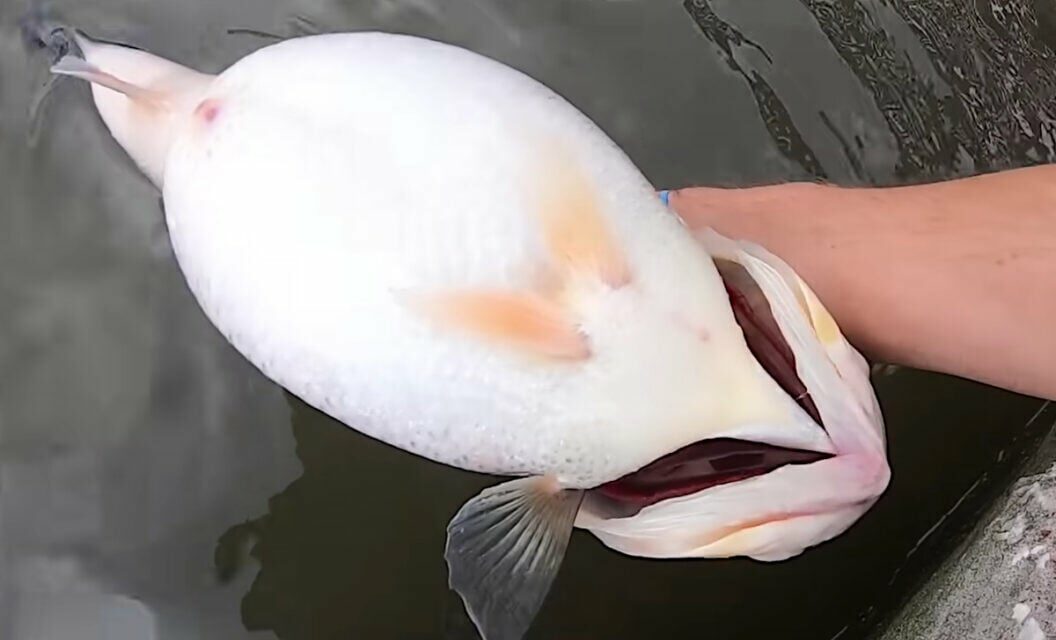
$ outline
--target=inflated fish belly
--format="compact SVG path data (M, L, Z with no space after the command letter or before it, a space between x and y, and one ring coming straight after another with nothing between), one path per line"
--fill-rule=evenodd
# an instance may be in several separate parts
M81 54L64 56L53 70L88 80L102 120L143 171L162 191L169 231L180 267L203 311L230 342L268 377L356 430L422 456L469 470L520 477L470 499L450 524L447 552L452 583L485 638L518 638L526 631L556 574L573 525L588 529L614 549L638 556L786 558L843 532L871 506L889 481L882 422L865 364L812 292L784 263L761 248L706 232L694 236L657 199L652 185L603 132L559 95L507 66L455 47L408 36L362 32L298 38L263 48L212 77L134 49L76 38Z

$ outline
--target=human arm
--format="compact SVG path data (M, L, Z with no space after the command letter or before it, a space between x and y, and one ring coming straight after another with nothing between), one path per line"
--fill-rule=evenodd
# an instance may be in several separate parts
M929 184L887 188L845 188L803 182L746 189L689 188L671 192L669 203L690 227L709 226L726 235L757 242L784 259L814 289L854 344L871 358L956 375L1040 397L1056 398L1056 166L1043 166Z

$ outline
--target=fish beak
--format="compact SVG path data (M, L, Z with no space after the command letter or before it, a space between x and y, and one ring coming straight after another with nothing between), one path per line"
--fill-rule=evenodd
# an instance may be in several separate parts
M113 136L157 187L162 188L166 159L176 134L211 84L213 76L201 73L144 51L126 46L94 41L80 31L71 31L78 54L66 43L60 49L66 53L51 69L52 73L81 79L90 83L97 110Z
M826 446L799 437L800 444L781 441L782 427L762 428L752 435L708 439L659 460L648 467L589 492L577 518L576 526L590 530L609 547L631 555L656 558L745 556L768 561L784 560L844 532L870 508L886 488L890 477L881 413L869 379L869 365L844 337L835 322L813 292L784 262L756 245L732 241L707 228L696 237L713 258L727 285L733 309L755 359L814 423ZM682 473L678 491L666 491L671 481Z

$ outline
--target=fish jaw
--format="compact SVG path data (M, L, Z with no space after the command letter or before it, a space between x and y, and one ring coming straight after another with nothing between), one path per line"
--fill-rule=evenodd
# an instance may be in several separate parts
M590 531L609 547L628 555L655 558L718 558L745 556L764 561L784 560L841 534L869 510L886 487L891 474L883 456L852 454L839 456L805 465L789 465L757 477L716 487L691 495L660 502L645 508L630 518L607 518L596 494L589 494L577 518L576 526Z
M858 454L886 460L883 416L869 378L869 365L843 335L835 321L811 289L783 260L754 243L732 241L709 229L705 229L696 235L702 245L714 259L739 264L760 288L783 337L794 356L796 373L815 403L826 432L837 453L844 455Z
M119 45L93 41L82 33L74 32L74 39L84 59L68 55L51 68L55 74L74 76L90 82L96 108L113 137L125 150L144 174L160 189L163 184L167 156L173 142L186 122L195 114L208 121L215 117L215 110L200 108L214 77L194 70L141 50Z
M732 241L706 229L699 238L714 259L739 263L761 288L774 318L795 359L796 372L813 401L834 451L832 456L800 464L785 464L765 473L650 503L636 511L615 505L603 489L588 493L575 525L591 531L607 546L629 555L658 558L747 556L762 561L782 561L843 533L872 507L889 485L890 476L881 412L868 378L868 364L846 340L830 315L808 286L781 260L757 246ZM767 429L755 441L765 443ZM780 431L780 424L769 431Z

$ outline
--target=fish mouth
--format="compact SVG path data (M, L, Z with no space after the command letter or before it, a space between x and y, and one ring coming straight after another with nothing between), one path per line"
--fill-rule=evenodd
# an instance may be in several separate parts
M786 465L811 463L830 458L832 454L733 438L715 438L698 441L664 456L629 474L599 486L592 491L596 500L604 503L611 516L631 516L644 508L662 501L696 493L706 489L763 475ZM808 414L821 429L825 428L816 404L806 386L797 374L795 355L780 330L763 291L743 267L735 262L717 259L715 263L725 286L736 321L741 328L749 350L769 376Z

